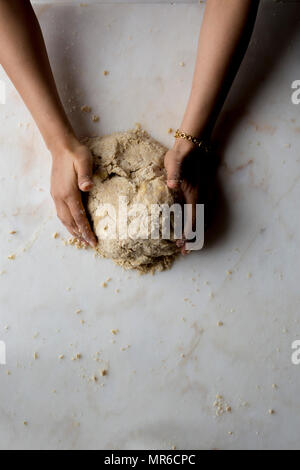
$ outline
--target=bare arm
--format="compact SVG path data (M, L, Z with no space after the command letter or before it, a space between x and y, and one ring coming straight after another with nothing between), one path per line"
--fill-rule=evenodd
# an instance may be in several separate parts
M91 156L88 150L79 143L66 116L56 88L41 30L29 0L0 0L0 62L17 89L32 115L53 158L51 193L55 202L58 215L71 234L80 238L95 246L96 239L88 223L82 203L80 191L88 191L92 186L92 169Z
M184 132L195 137L208 139L240 65L249 43L256 18L259 0L207 0L204 17L201 29L193 81L190 96L180 129ZM165 163L168 175L168 186L173 189L181 186L187 203L196 204L200 188L192 187L186 181L180 182L182 163L195 147L192 143L182 139L177 139L172 150L166 154Z

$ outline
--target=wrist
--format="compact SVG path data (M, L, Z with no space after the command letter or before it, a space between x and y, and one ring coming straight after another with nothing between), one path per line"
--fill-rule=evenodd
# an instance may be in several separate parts
M176 138L174 143L173 150L182 155L186 155L190 153L193 149L195 147L193 143L184 139L178 138Z
M69 132L71 133L66 133L62 136L50 139L52 140L47 143L48 150L50 151L50 152L53 158L54 158L62 153L71 153L75 152L78 148L82 146L82 145L74 134L74 133Z

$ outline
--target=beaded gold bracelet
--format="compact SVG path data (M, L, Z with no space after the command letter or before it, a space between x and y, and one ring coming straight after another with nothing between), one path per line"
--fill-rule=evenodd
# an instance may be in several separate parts
M205 152L209 152L209 148L207 144L202 140L187 134L178 129L177 129L174 135L175 138L178 139L184 139L191 142L195 145L200 148L203 148Z

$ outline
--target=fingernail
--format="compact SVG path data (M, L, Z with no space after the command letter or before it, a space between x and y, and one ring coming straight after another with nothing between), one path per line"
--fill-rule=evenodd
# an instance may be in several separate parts
M93 184L93 182L91 181L86 181L82 183L81 182L80 188L84 191L90 189L91 189L91 188Z

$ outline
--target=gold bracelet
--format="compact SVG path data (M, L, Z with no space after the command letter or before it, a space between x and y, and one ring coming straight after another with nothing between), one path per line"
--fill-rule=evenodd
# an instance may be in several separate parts
M194 137L183 132L178 129L177 129L174 135L174 136L176 139L181 138L193 143L195 145L200 148L203 148L205 152L209 152L209 148L207 144L202 140Z

